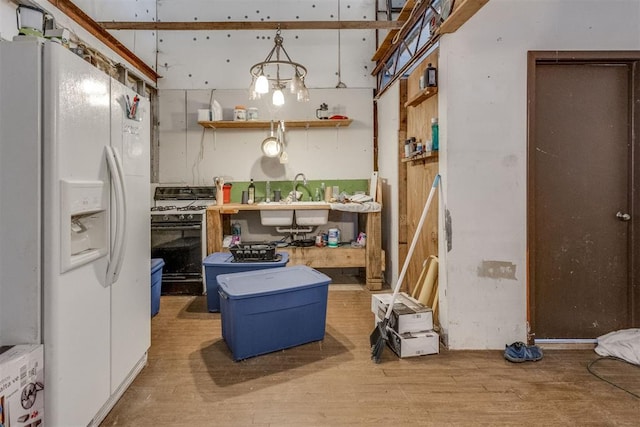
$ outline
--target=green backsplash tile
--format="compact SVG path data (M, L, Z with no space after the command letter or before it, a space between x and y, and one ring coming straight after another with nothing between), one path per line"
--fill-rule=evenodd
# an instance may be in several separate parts
M308 180L305 187L299 181L298 190L303 192L303 200L308 200L314 196L316 188L320 188L322 182L324 182L326 187L338 186L340 192L345 192L349 194L353 194L357 191L361 191L368 192L369 184L367 179L356 179L352 180ZM241 203L242 191L247 191L250 182L245 181L229 182L232 184L231 191L231 203ZM270 181L271 191L277 190L281 190L284 199L293 188L293 181ZM266 181L253 181L256 188L256 197L257 201L263 201L265 197L265 193Z

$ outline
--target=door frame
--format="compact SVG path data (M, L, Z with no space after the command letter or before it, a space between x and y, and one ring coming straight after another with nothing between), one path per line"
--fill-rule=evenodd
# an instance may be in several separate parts
M640 51L529 51L527 59L527 252L526 294L527 318L527 341L533 344L535 329L533 322L535 311L535 271L534 267L536 260L535 235L535 188L536 184L535 169L535 136L536 68L538 64L550 65L555 63L560 64L612 63L629 65L631 69L629 107L630 114L629 121L631 125L629 131L630 150L629 163L630 178L629 187L629 207L633 216L629 228L629 269L628 300L631 326L638 327L640 320L639 310L640 296L640 261L635 261L640 255L640 194L640 138L640 106L633 103L634 99L640 100Z

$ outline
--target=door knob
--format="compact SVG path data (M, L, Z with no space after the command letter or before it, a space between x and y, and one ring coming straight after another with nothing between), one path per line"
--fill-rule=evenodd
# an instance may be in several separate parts
M632 218L631 217L629 214L625 213L619 212L621 211L617 212L616 217L621 221L628 221Z

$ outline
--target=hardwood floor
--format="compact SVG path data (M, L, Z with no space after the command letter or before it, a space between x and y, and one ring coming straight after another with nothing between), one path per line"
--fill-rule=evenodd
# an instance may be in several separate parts
M149 352L148 364L104 421L102 426L347 426L371 424L386 425L477 425L496 426L551 425L636 426L640 424L640 400L594 377L585 367L598 356L591 350L547 350L542 361L513 364L503 359L502 351L443 351L438 355L398 359L388 347L384 350L382 362L377 365L370 360L369 336L373 328L373 316L370 311L370 293L357 285L330 286L325 340L236 362L221 337L219 313L207 313L205 297L179 296L162 296L160 313L152 319L152 346ZM603 359L593 367L599 374L640 395L640 368L621 362Z

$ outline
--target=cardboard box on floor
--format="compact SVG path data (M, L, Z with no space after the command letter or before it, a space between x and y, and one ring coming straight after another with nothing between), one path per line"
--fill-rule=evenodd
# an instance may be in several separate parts
M399 334L395 330L390 330L388 340L389 347L401 358L419 356L439 353L439 335L433 331L428 331Z
M16 345L0 347L0 425L7 427L30 426L35 427L42 424L44 416L44 398L43 345Z
M400 335L409 332L416 332L433 330L433 313L431 308L425 306L404 292L400 292L396 297L392 313L389 322L389 326ZM377 318L382 319L385 317L386 311L391 300L392 293L385 293L383 294L373 294L372 299L371 310Z

